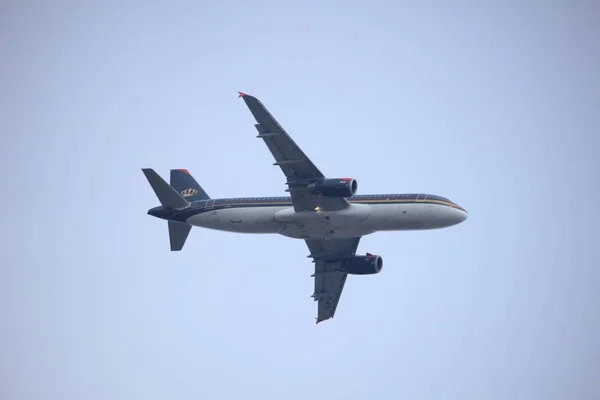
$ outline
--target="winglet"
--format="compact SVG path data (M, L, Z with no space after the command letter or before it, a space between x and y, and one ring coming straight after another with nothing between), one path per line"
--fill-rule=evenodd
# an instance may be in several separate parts
M317 324L323 321L324 320L320 320L319 318L316 318L316 324Z
M238 91L239 95L238 97L242 97L247 96L247 94L240 91Z

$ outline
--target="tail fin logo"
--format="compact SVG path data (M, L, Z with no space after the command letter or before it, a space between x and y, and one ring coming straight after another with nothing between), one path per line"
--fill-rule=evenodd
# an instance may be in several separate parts
M184 197L191 197L197 194L198 193L197 190L193 189L194 188L189 188L182 191L181 190L181 195Z

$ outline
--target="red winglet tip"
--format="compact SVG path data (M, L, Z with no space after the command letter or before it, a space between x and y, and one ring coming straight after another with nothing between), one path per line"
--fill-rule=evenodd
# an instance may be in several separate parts
M239 96L237 97L242 97L247 96L247 94L239 91L238 94L239 92Z
M191 175L189 171L186 169L180 169L180 171L185 173L189 175Z

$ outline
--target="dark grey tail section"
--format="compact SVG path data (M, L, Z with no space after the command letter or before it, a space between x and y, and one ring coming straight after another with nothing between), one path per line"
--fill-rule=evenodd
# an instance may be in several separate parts
M191 205L180 193L167 183L152 169L142 169L148 181L163 207L167 209L183 210ZM168 227L171 251L178 251L182 250L191 229L191 225L176 222L168 220Z
M180 210L189 207L190 203L172 187L168 184L152 169L147 168L142 170L160 202L163 207Z
M181 251L186 241L192 227L191 225L181 223L173 221L168 221L169 236L170 242L171 251Z
M188 201L205 200L211 199L208 195L193 177L187 169L172 169L170 172L170 185Z

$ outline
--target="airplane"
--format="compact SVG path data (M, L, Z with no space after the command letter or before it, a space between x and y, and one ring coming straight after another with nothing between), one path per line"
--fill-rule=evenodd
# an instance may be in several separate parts
M334 317L348 275L369 275L381 273L384 258L370 253L363 255L356 254L361 237L378 232L440 229L456 225L467 219L467 211L447 198L435 195L419 193L397 194L356 194L358 186L355 178L328 178L319 170L257 98L238 91L256 121L257 138L262 139L285 176L289 197L267 197L211 198L186 169L170 169L170 185L150 167L141 169L162 205L148 209L147 214L167 221L171 251L181 251L193 226L236 233L257 234L277 234L305 241L314 264L314 291L312 298L318 302L316 324Z

